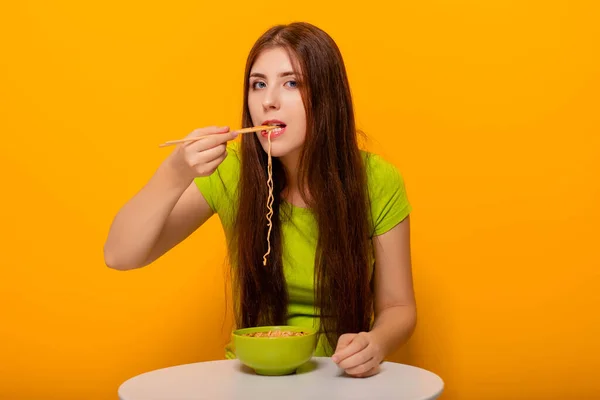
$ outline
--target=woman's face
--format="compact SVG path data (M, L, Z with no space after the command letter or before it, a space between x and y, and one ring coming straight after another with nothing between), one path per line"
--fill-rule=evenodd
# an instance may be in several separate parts
M251 69L249 79L248 107L254 126L280 124L281 128L270 131L272 146L271 154L275 157L286 158L296 158L300 152L306 136L306 114L296 76L293 71L292 64L287 52L282 48L279 47L265 50L258 56ZM268 151L268 132L262 132L256 133L264 150Z

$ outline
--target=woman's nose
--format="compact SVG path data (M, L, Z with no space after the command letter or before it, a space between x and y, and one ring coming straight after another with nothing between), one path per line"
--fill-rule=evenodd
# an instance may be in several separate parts
M268 90L265 94L265 96L263 100L263 107L266 109L278 109L279 107L279 97L277 92L273 90Z

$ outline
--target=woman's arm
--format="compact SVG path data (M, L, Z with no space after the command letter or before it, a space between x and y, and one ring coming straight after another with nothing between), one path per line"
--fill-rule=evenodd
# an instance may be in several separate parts
M413 333L416 323L416 307L412 279L410 245L410 220L408 216L399 224L389 231L373 239L376 259L374 282L375 292L374 306L375 310L375 320L374 325L370 332L362 332L358 334L347 334L341 336L337 346L336 352L332 358L350 375L361 377L369 376L378 372L380 363L383 359L408 340Z
M174 184L165 168L160 168L152 178L117 214L111 226L104 248L105 263L110 268L120 270L128 270L143 267L151 263L188 236L212 216L212 211L193 181L185 190Z
M204 139L178 146L160 166L148 183L130 200L121 208L112 223L104 247L105 263L111 268L119 270L128 270L148 265L187 237L209 219L213 212L195 184L194 178L198 176L207 176L213 173L226 157L226 142L236 137L236 133L228 132L228 128L209 127L193 131L188 137L212 135Z

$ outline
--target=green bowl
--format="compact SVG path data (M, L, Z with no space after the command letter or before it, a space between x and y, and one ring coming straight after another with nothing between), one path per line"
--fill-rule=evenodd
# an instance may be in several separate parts
M317 329L294 326L262 326L235 330L232 335L236 356L243 364L253 369L257 374L262 375L276 376L292 374L301 366L312 358L317 344ZM243 336L243 334L270 331L290 331L307 333L302 336L278 337L255 337Z

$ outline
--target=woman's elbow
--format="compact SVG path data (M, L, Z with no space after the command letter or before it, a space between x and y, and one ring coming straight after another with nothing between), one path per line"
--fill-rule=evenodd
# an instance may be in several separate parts
M107 246L105 246L103 251L104 259L104 263L108 268L120 271L126 271L143 267L143 265L139 263L132 262L132 260L127 260L126 257L119 256L114 250Z

